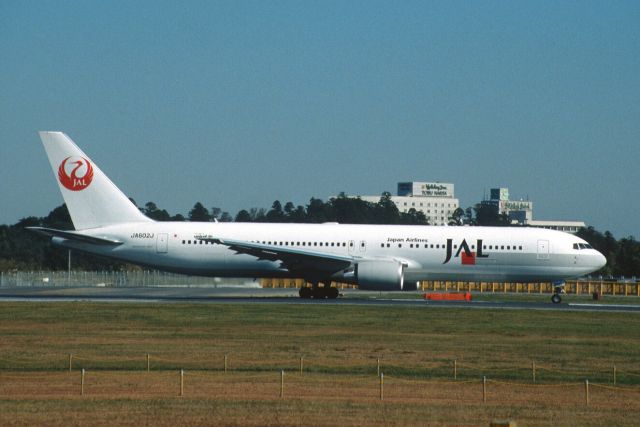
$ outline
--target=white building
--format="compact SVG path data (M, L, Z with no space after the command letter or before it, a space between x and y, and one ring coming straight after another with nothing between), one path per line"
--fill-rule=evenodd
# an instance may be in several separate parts
M514 225L519 224L534 227L558 230L571 233L575 233L582 228L586 227L585 223L581 221L553 221L533 220L533 203L528 200L510 200L508 188L494 188L490 190L491 199L482 201L482 204L490 206L496 210L498 214L506 214Z
M397 195L390 197L400 212L406 213L413 209L424 213L430 225L447 225L451 216L459 206L459 200L454 197L454 184L450 183L426 182L399 182ZM358 196L363 200L369 202L376 203L380 200L380 196Z

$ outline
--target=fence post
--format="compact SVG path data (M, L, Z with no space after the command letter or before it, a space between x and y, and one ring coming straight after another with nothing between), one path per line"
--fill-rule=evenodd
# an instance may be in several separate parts
M589 403L589 382L587 378L585 381L585 403L588 407Z
M183 397L184 393L184 371L185 370L181 369L180 374L180 397Z
M384 386L384 374L382 373L381 372L379 376L380 380L379 386L380 390L380 400L383 400L384 396L383 390Z
M284 370L281 370L281 376L280 393L280 398L282 399L284 396Z
M379 378L380 374L380 358L377 358L377 375Z
M147 372L150 372L150 356L147 352L146 356L147 368Z
M483 403L486 403L486 397L487 399L486 390L486 376L483 376Z
M614 363L613 368L613 384L616 385L616 379L617 381L616 375L617 377L616 373L617 374L616 366Z
M224 356L224 373L227 373L228 361L228 357L226 353Z
M81 371L81 395L84 395L84 388L85 374L85 370L84 367Z
M536 383L536 372L535 361L532 361L532 379L533 383Z
M457 359L454 359L454 380L457 380Z
M72 372L72 355L70 352L69 357L69 372Z
M303 373L303 359L304 359L302 355L300 357L300 374L302 377Z

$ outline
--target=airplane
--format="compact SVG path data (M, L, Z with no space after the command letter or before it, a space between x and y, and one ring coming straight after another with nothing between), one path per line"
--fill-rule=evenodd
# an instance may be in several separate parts
M316 224L188 222L156 222L144 215L128 198L68 136L61 132L44 131L39 134L73 223L75 230L61 230L39 227L27 228L50 237L54 245L169 272L203 276L257 278L303 278L307 284L298 291L301 298L338 298L339 292L331 282L352 283L362 290L389 291L417 291L421 281L546 282L562 283L566 279L582 276L602 268L606 263L606 258L582 239L570 234L553 230L524 227L364 225L330 223ZM558 291L551 296L554 303L562 302Z

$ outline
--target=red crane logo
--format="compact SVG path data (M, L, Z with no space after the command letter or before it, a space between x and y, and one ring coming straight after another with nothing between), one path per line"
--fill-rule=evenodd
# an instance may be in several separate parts
M93 169L91 164L85 157L68 157L63 160L58 169L58 175L60 183L69 190L74 191L80 191L88 187L92 181L93 177ZM68 167L72 171L68 174Z

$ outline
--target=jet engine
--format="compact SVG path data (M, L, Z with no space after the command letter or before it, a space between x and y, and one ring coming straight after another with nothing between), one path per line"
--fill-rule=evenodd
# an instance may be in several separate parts
M358 286L361 290L391 291L410 290L415 290L417 286L407 286L404 282L404 270L406 266L404 263L393 260L374 260L361 262L356 265L356 279Z

